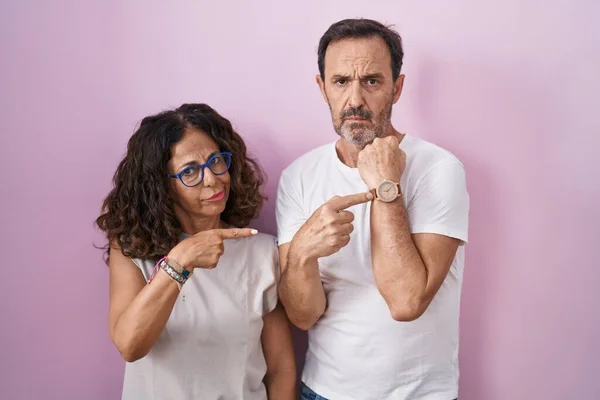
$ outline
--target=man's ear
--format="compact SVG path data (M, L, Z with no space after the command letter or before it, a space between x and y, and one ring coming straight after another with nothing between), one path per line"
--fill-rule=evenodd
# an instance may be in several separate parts
M400 74L396 80L394 84L394 88L393 103L394 104L398 101L401 95L403 88L404 80L405 76L404 74Z
M325 83L322 78L320 74L317 74L316 77L316 81L318 85L321 92L323 98L326 103L329 104L328 98L325 89Z

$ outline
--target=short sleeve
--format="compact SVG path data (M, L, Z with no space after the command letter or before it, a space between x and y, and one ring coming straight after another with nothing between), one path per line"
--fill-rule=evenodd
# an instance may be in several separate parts
M302 205L302 192L300 186L300 177L293 179L285 172L280 176L276 199L276 216L279 246L291 241L298 230L306 222L307 218Z
M256 254L255 262L260 263L260 275L258 281L258 287L261 288L262 296L258 295L259 303L254 308L264 316L275 309L278 301L278 284L280 275L279 262L279 256L275 237L269 236L265 242L267 246L262 246L261 251Z
M431 233L443 235L461 240L464 245L468 240L468 224L470 201L467 190L464 166L457 160L453 160L440 163L433 167L417 182L414 195L410 200L407 208L408 212L411 233Z
M156 263L156 261L150 260L145 260L137 258L131 258L132 262L138 267L144 276L147 282L150 278L154 269L154 267Z

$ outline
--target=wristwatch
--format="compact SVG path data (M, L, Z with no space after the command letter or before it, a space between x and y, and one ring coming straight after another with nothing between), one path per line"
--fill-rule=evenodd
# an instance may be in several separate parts
M371 192L373 193L374 199L387 203L392 202L402 195L401 191L400 184L390 180L384 179L377 187L372 189Z

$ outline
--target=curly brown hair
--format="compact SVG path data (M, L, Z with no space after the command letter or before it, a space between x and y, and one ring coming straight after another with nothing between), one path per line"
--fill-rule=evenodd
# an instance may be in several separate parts
M126 154L120 163L113 177L114 187L103 202L101 214L94 223L104 232L108 243L104 246L106 262L109 257L112 242L118 244L124 255L132 258L157 259L167 254L178 243L182 230L174 212L173 201L167 180L167 164L171 157L171 147L181 140L186 130L193 129L202 131L211 137L222 151L227 151L233 154L229 172L231 176L231 187L226 206L220 218L226 223L236 227L246 227L258 214L266 197L260 192L266 176L258 163L248 155L246 145L229 121L206 104L184 104L176 109L145 117L137 130L129 140Z

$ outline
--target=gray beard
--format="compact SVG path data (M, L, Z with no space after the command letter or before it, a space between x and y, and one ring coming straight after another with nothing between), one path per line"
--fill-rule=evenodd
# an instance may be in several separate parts
M384 136L385 129L375 129L378 127L364 127L359 123L353 123L349 124L343 124L341 128L336 130L338 135L350 143L362 149L367 145L373 142L375 138Z
M358 123L343 124L343 122L338 125L335 125L333 114L331 112L332 120L336 133L345 140L361 149L373 142L374 139L384 137L391 123L392 104L391 100L385 105L384 112L372 120L370 126L364 126L364 124ZM331 106L329 106L331 111Z

